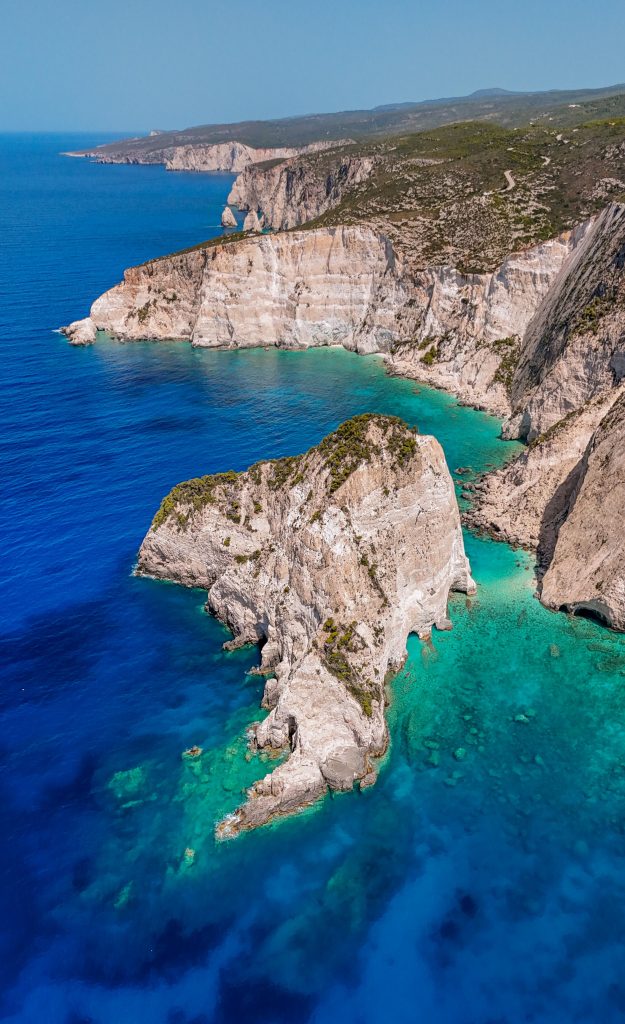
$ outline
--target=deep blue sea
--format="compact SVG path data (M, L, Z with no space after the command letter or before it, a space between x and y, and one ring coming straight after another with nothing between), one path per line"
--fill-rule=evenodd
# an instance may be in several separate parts
M331 797L311 811L222 845L213 841L214 822L241 801L243 789L268 769L261 758L246 759L245 728L258 714L262 683L246 672L258 661L255 650L222 653L226 631L203 612L203 593L131 576L136 552L163 494L180 479L304 450L352 413L375 410L396 413L442 441L451 467L499 465L516 447L498 440L499 423L432 390L385 376L381 361L331 349L304 353L195 351L183 343L99 343L75 350L53 329L87 313L91 300L119 279L126 266L216 235L230 176L169 174L159 167L99 166L58 154L104 140L95 136L0 136L0 456L1 462L0 1019L17 1024L477 1024L616 1024L625 1018L625 640L589 622L549 613L535 599L530 556L467 535L467 547L479 588L476 599L452 598L453 630L423 644L411 637L407 665L394 683L389 718L392 741L376 787L366 792ZM182 762L181 752L194 742L205 749L200 762Z

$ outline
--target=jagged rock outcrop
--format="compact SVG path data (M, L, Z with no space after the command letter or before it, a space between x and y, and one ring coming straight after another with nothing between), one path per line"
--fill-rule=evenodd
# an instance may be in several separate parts
M221 219L221 225L226 228L233 227L237 227L237 222L234 214L228 205L226 206L222 214Z
M593 614L610 626L621 631L625 630L625 534L623 528L623 511L625 507L625 393L616 401L604 417L592 438L582 460L575 489L570 497L564 521L560 527L550 565L542 581L541 600L549 607Z
M91 317L89 317L73 322L66 327L62 328L62 331L68 339L71 344L77 346L84 346L92 344L96 341L97 329Z
M335 163L321 174L314 163L292 159L267 167L256 164L248 166L237 178L228 198L228 203L242 210L261 210L266 224L274 230L292 229L316 218L341 201L344 195L369 177L376 162L372 157L350 156L340 152Z
M250 210L245 217L243 225L243 231L250 232L261 233L263 229L263 220L258 215L257 210Z
M512 383L513 415L506 427L506 436L532 440L570 412L579 408L592 397L618 383L625 375L625 204L611 204L593 221L529 326Z
M218 836L230 836L312 803L329 789L350 790L357 779L368 785L376 779L372 759L384 751L388 737L384 718L385 676L403 662L408 633L425 634L438 622L445 628L449 590L473 591L452 482L439 444L433 438L419 436L393 417L362 416L348 422L303 456L258 464L245 472L205 477L177 486L164 501L139 552L138 572L208 589L208 608L232 629L236 643L261 643L261 669L269 675L262 704L270 714L252 728L255 746L285 750L288 759L249 790L247 802L218 826Z

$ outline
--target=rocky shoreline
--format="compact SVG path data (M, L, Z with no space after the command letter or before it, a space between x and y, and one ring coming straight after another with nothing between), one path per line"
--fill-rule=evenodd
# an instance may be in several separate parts
M504 418L503 436L531 442L532 448L481 485L469 522L495 536L537 549L543 582L541 597L548 606L595 613L614 628L625 628L617 595L617 560L601 562L591 582L579 572L569 588L554 584L565 550L564 537L585 552L586 535L571 540L571 532L583 528L571 505L592 438L618 396L625 373L625 204L609 204L602 213L561 236L511 256L492 274L466 274L451 266L412 271L385 235L366 225L319 228L219 240L127 270L123 282L95 301L88 317L63 329L72 344L92 344L101 329L120 339L184 339L199 347L235 348L268 345L295 349L321 345L341 345L358 353L382 353L391 372L443 388L468 403ZM594 542L619 547L619 523L609 524L607 541ZM559 545L558 536L565 520L569 524Z
M232 646L249 643L261 646L261 672L269 676L262 703L270 714L252 727L252 746L284 753L287 759L252 787L244 804L217 826L217 837L227 838L313 803L330 789L343 791L375 782L375 760L386 750L385 682L404 662L408 633L428 634L434 626L448 629L447 603L450 590L474 593L453 485L440 444L432 437L420 436L394 417L363 415L348 421L302 456L261 463L240 474L224 473L182 483L165 498L140 549L137 573L208 589L207 607L234 632Z
M467 402L504 417L512 413L509 390L524 335L559 273L590 226L584 223L576 231L510 257L492 274L462 274L457 268L444 266L413 273L384 234L365 225L292 231L247 238L222 239L190 251L157 259L125 272L124 281L94 302L89 317L64 329L71 343L82 344L95 340L95 330L103 330L122 340L181 339L206 347L246 347L266 344L291 348L336 344L363 353L377 352L388 356L393 371L448 390Z

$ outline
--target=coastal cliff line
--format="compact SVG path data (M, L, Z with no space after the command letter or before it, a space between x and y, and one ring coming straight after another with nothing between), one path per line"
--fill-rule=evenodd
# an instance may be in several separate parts
M338 146L349 145L351 140L318 141L297 147L253 147L233 139L227 141L205 145L193 143L166 146L162 148L153 148L146 152L139 144L133 149L131 140L123 150L110 152L105 148L63 153L67 156L89 158L98 163L111 164L161 164L170 171L221 172L237 173L254 164L312 154ZM137 143L144 142L140 138Z
M485 483L471 522L497 536L538 548L542 573L551 565L554 580L563 545L556 544L560 524L573 508L567 503L582 456L617 395L625 374L625 205L613 203L571 231L508 257L493 273L470 274L448 265L415 270L384 234L367 225L325 227L217 241L127 270L123 282L95 301L88 317L64 329L72 344L92 344L101 329L120 339L185 339L198 346L229 348L263 345L297 348L319 345L341 345L359 353L382 353L391 371L444 388L468 403L504 417L504 435L530 441L533 449ZM600 602L583 580L558 603L545 578L544 601L554 606L596 610L614 628L625 628L618 603ZM523 494L520 514L510 523L510 510L519 498ZM595 585L604 587L609 582L599 569ZM552 446L554 433L560 437L557 457ZM616 523L611 530L612 542L618 544Z
M234 632L230 647L257 643L261 648L261 672L268 676L262 705L270 714L252 727L252 747L284 752L286 760L249 790L245 803L216 827L222 839L312 804L330 789L344 791L373 784L376 776L374 760L386 751L385 681L405 660L407 634L427 635L435 625L446 630L449 591L475 592L464 547L453 483L441 447L433 437L421 436L394 417L366 415L349 420L304 455L256 464L244 473L223 473L181 483L164 500L140 549L137 572L208 590L207 607Z
M464 401L504 417L520 416L526 384L517 384L517 367L522 366L526 335L548 295L592 227L593 238L615 238L615 217L620 232L622 207L610 207L611 214L583 223L572 231L507 258L494 273L468 274L450 266L438 266L414 272L385 235L366 225L307 229L210 243L127 270L123 282L93 302L89 317L64 329L71 343L93 343L99 329L121 339L182 339L205 347L247 347L261 345L296 348L337 343L360 353L383 353L394 372L452 391ZM543 397L539 422L543 428L560 418L567 387L558 390L557 405L551 392Z

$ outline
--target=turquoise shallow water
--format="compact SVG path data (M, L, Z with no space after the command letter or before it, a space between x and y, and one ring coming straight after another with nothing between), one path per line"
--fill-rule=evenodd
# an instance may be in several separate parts
M246 672L257 658L251 649L223 655L224 630L202 612L203 594L130 576L136 550L164 491L182 478L305 449L350 414L367 410L392 411L440 438L452 467L498 464L515 450L497 439L499 424L441 394L385 376L380 361L339 351L214 353L177 345L103 343L74 351L49 330L76 315L131 262L167 248L172 233L189 245L210 232L230 180L167 175L158 168L98 168L55 157L75 140L4 140L1 213L10 256L1 269L11 291L2 328L2 635L3 682L0 781L0 1015L11 1022L192 1024L258 1022L478 1024L621 1021L625 1015L623 877L625 641L592 623L550 613L537 604L529 556L470 536L466 539L479 594L452 599L453 630L424 645L411 637L407 666L394 683L389 719L393 742L373 790L329 798L314 810L227 844L214 844L213 824L268 765L246 760L245 727L257 714L262 684ZM179 755L193 741L206 751L199 764L186 765Z

